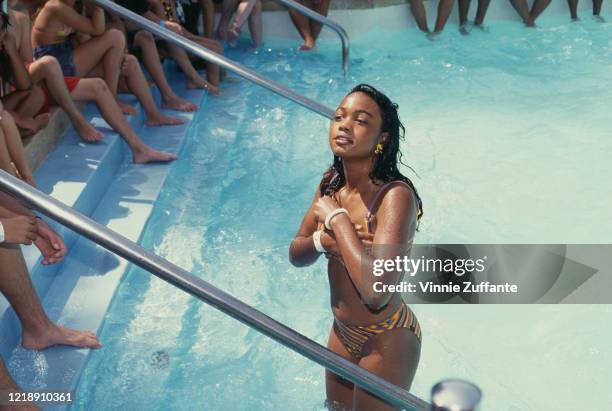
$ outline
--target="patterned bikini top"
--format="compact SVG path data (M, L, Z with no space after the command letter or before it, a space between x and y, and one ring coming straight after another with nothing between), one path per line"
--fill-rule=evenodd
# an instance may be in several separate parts
M394 185L401 184L407 187L412 191L412 188L406 182L399 180L395 180L384 184L378 189L369 205L368 210L366 216L364 220L364 226L368 233L373 233L373 228L375 220L375 216L374 211L378 205L379 201L384 197L385 192ZM419 215L418 204L417 205L417 216ZM337 200L341 207L339 196Z
M373 230L376 216L375 217L374 211L377 207L379 202L383 198L386 191L393 186L399 184L405 185L407 187L412 191L412 187L404 181L399 180L395 180L382 185L375 194L374 197L370 203L366 216L364 219L364 227L368 233L372 233L375 231ZM325 253L326 257L333 258L337 260L344 266L344 261L340 256L330 253ZM411 246L413 242L413 237L407 242ZM420 210L418 208L418 202L417 204L417 217L420 213ZM341 206L338 196L337 200L340 206Z

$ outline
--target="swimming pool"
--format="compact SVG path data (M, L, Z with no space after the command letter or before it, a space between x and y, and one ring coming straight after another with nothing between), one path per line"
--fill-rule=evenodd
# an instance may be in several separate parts
M441 40L432 44L415 31L397 33L379 29L353 41L351 78L344 80L340 74L336 42L322 43L317 54L300 54L292 50L293 42L269 42L259 54L232 55L250 67L332 107L358 82L369 82L387 92L400 106L408 137L403 146L406 162L418 172L418 177L407 170L424 199L425 215L417 240L421 243L609 243L612 186L605 179L611 174L612 134L609 103L612 86L612 25L589 22L569 24L563 19L543 19L544 29L527 30L515 23L496 22L489 33L474 32L466 38L449 29ZM296 269L287 262L287 250L321 174L330 161L326 120L245 82L227 85L224 98L212 99L192 128L149 221L142 243L159 254L324 345L331 322L324 260L307 269ZM323 409L324 385L322 368L138 269L132 269L121 284L100 336L105 348L93 354L77 389L75 409L115 409L308 410ZM412 392L427 399L434 381L453 376L477 381L484 393L483 410L577 410L612 403L607 384L611 377L612 350L608 342L612 307L603 305L446 306L422 305L414 307L424 330L424 347Z

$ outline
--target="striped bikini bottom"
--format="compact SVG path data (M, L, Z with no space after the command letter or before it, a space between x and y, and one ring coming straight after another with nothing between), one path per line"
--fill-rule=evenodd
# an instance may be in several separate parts
M421 343L421 329L417 319L413 312L409 309L407 305L404 304L390 317L382 322L371 325L364 326L358 325L346 325L335 318L335 329L338 336L345 347L350 354L357 359L363 358L363 349L366 343L374 336L393 329L400 328L409 328Z

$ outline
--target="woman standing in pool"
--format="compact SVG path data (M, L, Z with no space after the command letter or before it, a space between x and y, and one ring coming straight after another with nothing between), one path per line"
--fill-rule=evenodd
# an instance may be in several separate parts
M404 134L404 128L398 117L397 105L373 87L363 84L354 88L340 104L333 117L329 136L334 162L324 175L310 207L290 248L290 260L296 267L313 264L323 252L329 257L328 268L334 323L330 333L328 348L348 360L406 389L410 388L419 360L421 344L421 332L417 319L398 293L374 292L373 283L380 280L385 284L395 284L401 280L403 272L387 272L379 277L373 276L370 268L373 258L391 259L410 252L418 220L422 214L422 202L410 180L398 171L398 162L402 159L399 146ZM333 409L374 410L392 410L392 406L331 372L326 371L327 398Z

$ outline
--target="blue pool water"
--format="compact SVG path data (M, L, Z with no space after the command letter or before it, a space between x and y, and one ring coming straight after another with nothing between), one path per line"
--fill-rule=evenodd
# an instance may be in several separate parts
M316 100L334 107L352 85L367 81L387 92L400 106L408 137L403 146L406 161L419 175L405 168L422 195L426 212L417 241L424 243L610 243L612 187L606 177L612 174L612 122L610 112L612 81L612 25L590 22L569 24L564 20L544 19L540 30L528 30L515 23L496 22L487 33L475 32L464 38L451 29L434 44L415 31L391 32L379 29L353 41L351 76L343 80L336 41L324 42L316 53L302 54L292 50L292 43L270 41L259 54L229 53L234 58ZM310 268L296 269L287 262L288 246L310 201L321 174L330 163L326 120L244 81L225 85L223 98L211 98L193 126L161 194L141 243L148 248L324 345L331 323L324 259ZM137 268L131 270L121 284L100 336L105 348L94 353L80 382L75 409L236 410L323 410L324 390L323 369ZM596 404L612 404L610 382L612 307L601 305L447 306L421 305L413 307L423 327L424 346L412 392L426 399L434 382L445 377L463 377L478 382L485 395L483 410L594 410Z

